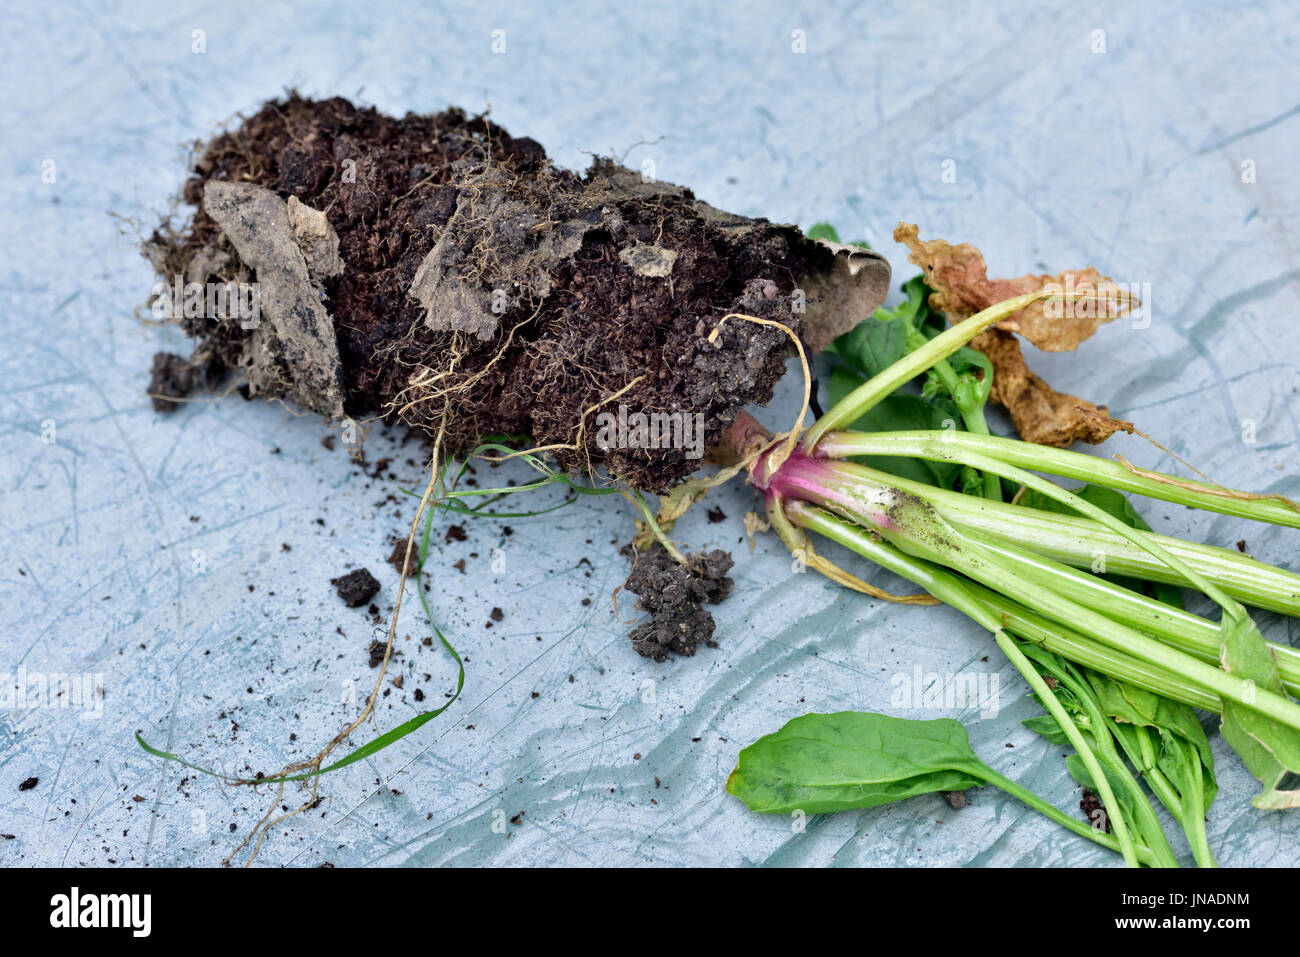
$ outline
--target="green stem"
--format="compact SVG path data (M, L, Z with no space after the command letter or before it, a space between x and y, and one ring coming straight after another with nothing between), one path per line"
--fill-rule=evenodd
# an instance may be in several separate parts
M1206 811L1204 792L1204 784L1198 759L1189 778L1188 786L1190 793L1183 795L1185 800L1185 811L1182 822L1194 857L1200 867L1217 867L1217 863L1209 846L1205 818Z
M931 502L950 523L985 540L1017 546L1076 567L1089 567L1103 553L1109 572L1182 586L1183 578L1163 563L1117 534L1085 518L982 499L914 482L852 462L836 460L823 463L846 480L893 486ZM1224 590L1238 599L1258 607L1300 617L1300 575L1266 564L1234 550L1188 542L1149 532L1158 544L1219 583Z
M1008 464L1091 483L1195 508L1291 527L1300 527L1300 512L1278 497L1260 496L1203 483L1179 479L1175 485L1134 473L1120 463L1081 453L997 436L948 434L931 430L902 433L827 432L817 446L818 452L828 457L839 458L865 454L880 455L902 455L917 454L899 450L918 439L944 443L931 448L941 450L940 460L948 460L947 453L958 449L990 455Z
M1139 736L1139 748L1142 761L1141 765L1150 771L1157 771L1157 757L1149 734L1143 733Z
M1199 867L1218 867L1209 846L1205 823L1204 791L1200 758L1194 746L1182 741L1172 745L1186 751L1188 771L1185 793L1180 794L1157 765L1158 758L1152 738L1155 733L1151 728L1120 725L1116 736L1135 767L1139 768L1149 786L1182 827L1194 859Z
M1022 608L1009 599L921 559L905 554L893 545L876 540L860 527L806 502L792 501L785 506L789 520L798 526L819 533L925 588L934 596L971 617L999 637L1008 629L1021 634L1070 660L1147 690L1212 710L1220 705L1219 697L1180 684L1164 670L1151 667L1128 656L1099 647L1097 643ZM1076 832L1096 840L1098 832L1060 814L1027 791L999 776L994 783ZM1091 752L1085 742L1072 740L1073 723L1061 726L1080 753L1086 767ZM1088 768L1095 782L1108 782L1100 768ZM1103 794L1102 799L1113 813L1119 807L1112 793L1109 799ZM1142 847L1144 863L1155 864L1157 855ZM1061 715L1053 715L1061 724Z
M668 538L662 530L643 495L638 490L631 490L630 495L641 512L648 527L658 541L675 561L683 565L688 565L687 559Z
M1041 493L1067 506L1086 517L1108 528L1165 564L1179 574L1185 582L1199 589L1236 620L1245 617L1245 611L1237 601L1155 540L1151 533L1130 527L1117 518L1071 492L1034 474L991 457L979 451L958 450L952 437L945 439L941 433L936 439L924 439L914 443L912 455L936 456L943 460L958 462L995 473ZM952 445L950 449L933 449L936 442L941 446Z
M960 348L985 329L1009 317L1031 303L1050 296L1050 292L1039 292L1013 298L994 305L944 331L913 352L907 354L854 390L814 423L802 439L805 452L811 452L827 432L848 427L876 404L901 386Z
M983 412L983 401L972 405L961 401L959 397L960 390L958 376L947 359L941 359L934 364L931 371L955 402L963 421L966 431L979 435L989 435L988 425ZM979 473L983 489L983 497L1000 502L1003 501L1001 482L997 476L987 473Z
M1101 578L1083 573L1062 564L1008 544L985 541L981 545L1004 562L1052 588L1062 595L1108 617L1158 638L1170 645L1208 662L1217 662L1219 654L1219 628L1214 622L1147 597ZM1300 652L1288 646L1271 644L1283 681L1289 689L1300 692Z
M1115 735L1129 760L1139 771L1151 789L1175 818L1182 824L1184 815L1183 800L1174 787L1157 766L1157 756L1154 752L1150 728L1127 726ZM1199 774L1199 761L1196 768Z
M1052 672L1057 681L1068 690L1084 713L1094 746L1105 773L1118 779L1131 798L1136 818L1134 822L1135 829L1155 855L1160 867L1177 867L1177 861L1147 796L1120 756L1116 746L1112 723L1107 721L1094 694L1074 667L1067 666L1062 670L1057 662L1048 662L1035 645L1029 644L1030 653L1025 655Z
M1065 734L1092 776L1102 800L1108 811L1113 830L1127 864L1131 867L1139 866L1137 851L1125 819L1106 773L1081 733L1059 702L1054 693L1008 633L1000 627L995 627L993 634L998 645L1021 673Z
M1115 836L1070 817L1032 792L983 763L977 768L971 768L972 772L983 778L989 783L1003 790L1038 812L1075 833L1115 852L1123 853L1122 846ZM1155 865L1155 856L1148 848L1139 846L1134 848L1138 862L1150 865Z
M921 493L953 524L987 542L1018 547L1074 567L1089 568L1103 555L1107 572L1180 586L1184 585L1182 578L1164 563L1115 534L1083 518L1019 506L991 503L954 493L933 494L920 485ZM1263 563L1238 552L1151 533L1155 541L1203 574L1212 578L1230 595L1253 606L1300 617L1300 575Z
M945 563L996 591L1015 597L1017 601L1059 623L1081 630L1118 649L1173 672L1215 694L1273 718L1292 728L1300 729L1300 705L1285 696L1255 686L1212 665L1163 644L1157 640L1055 593L1051 588L1004 567L973 540L965 539L961 546L952 548L953 542L946 542ZM932 560L937 556L921 554Z
M971 597L995 614L1005 627L1074 662L1146 690L1212 712L1222 708L1219 698L1164 667L1156 666L1108 646L1024 608L1020 604L977 583L965 580L944 568L905 553L889 543L875 539L861 527L806 502L794 501L787 504L784 512L795 525L819 533L892 572L921 586L935 597L969 614L967 606Z
M927 588L936 597L966 614L993 633L996 641L1034 689L1078 752L1097 785L1103 801L1109 810L1118 846L1129 866L1137 866L1139 855L1109 782L1095 755L1048 687L1003 628L1001 622L976 599L958 577L935 569L929 573L923 566L891 561L886 551L881 557L901 571L917 571L913 580ZM796 524L819 532L840 530L855 533L851 526L822 511L799 502L791 502L788 507L788 517ZM998 774L996 784L1077 833L1094 832L1092 828L1078 824L1018 786ZM843 535L842 543L855 550L861 544L864 557L873 558L880 550L863 533ZM1156 863L1156 857L1145 848L1145 862ZM1095 840L1100 835L1088 833L1083 835Z
M1051 587L1003 566L977 542L947 523L929 503L892 488L872 488L846 483L829 483L825 488L799 487L800 497L845 513L846 517L878 532L905 552L952 568L1064 625L1082 630L1113 647L1170 671L1206 690L1300 730L1300 705L1281 694L1266 690L1202 661L1055 593ZM1246 615L1243 609L1212 585L1195 576L1196 584L1213 597L1225 599L1225 614ZM1023 478L1048 487L1067 501L1077 497L1024 472ZM1078 506L1103 517L1109 523L1123 524L1080 499ZM1137 536L1136 530L1123 526L1124 530ZM992 463L999 470L1007 467ZM1148 543L1148 550L1159 550Z

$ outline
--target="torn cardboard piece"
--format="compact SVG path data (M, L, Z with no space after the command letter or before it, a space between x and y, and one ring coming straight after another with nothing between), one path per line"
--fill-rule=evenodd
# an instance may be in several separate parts
M260 321L247 340L241 362L254 393L281 394L299 404L335 419L344 417L341 366L332 320L323 304L319 280L343 267L338 258L338 239L321 214L299 203L295 212L270 189L247 183L210 181L204 186L203 207L238 253L240 260L254 271L260 290ZM306 242L314 264L324 272L314 277L300 241Z

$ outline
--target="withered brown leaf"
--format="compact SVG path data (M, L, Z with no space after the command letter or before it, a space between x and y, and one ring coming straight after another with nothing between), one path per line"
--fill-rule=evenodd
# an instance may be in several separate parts
M935 309L964 318L1003 300L1049 287L1094 298L1051 299L1033 303L998 326L1019 333L1043 351L1071 351L1096 331L1098 325L1122 316L1137 304L1128 291L1092 267L1081 270L1068 270L1057 275L1031 274L1011 279L989 279L983 255L969 242L954 246L941 239L920 241L916 224L899 223L893 238L909 248L909 260L924 269L927 283L936 291L930 302Z
M1007 409L1018 432L1025 441L1064 448L1076 441L1101 443L1117 431L1133 432L1133 423L1112 418L1106 409L1081 398L1054 390L1042 379L1027 368L1019 342L1012 333L996 328L983 331L970 345L987 355L994 367L994 379L990 397Z
M1046 352L1071 350L1094 333L1101 323L1112 321L1138 304L1127 292L1093 267L1051 275L1028 275L1013 279L989 279L983 255L969 242L954 246L943 240L920 241L917 225L899 222L893 238L909 248L909 260L923 269L927 284L935 291L929 303L955 323L1001 301L1051 286L1096 295L1096 299L1054 299L1033 304L975 338L971 345L989 357L995 371L991 399L1007 408L1021 437L1033 443L1063 447L1077 441L1100 443L1117 431L1133 431L1133 424L1110 417L1106 409L1078 397L1056 391L1027 368L1015 331Z

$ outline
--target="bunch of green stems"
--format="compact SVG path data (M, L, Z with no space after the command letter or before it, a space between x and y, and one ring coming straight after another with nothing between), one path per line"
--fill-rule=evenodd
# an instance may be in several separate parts
M1257 639L1273 660L1279 681L1260 680L1250 669L1228 667L1238 643L1258 637L1243 604L1300 617L1300 576L1235 551L1187 542L1134 528L1038 473L1086 482L1191 507L1291 527L1300 527L1300 509L1282 496L1256 495L1138 470L1125 463L977 432L933 431L866 433L845 430L872 406L988 328L1041 297L1039 293L1002 302L938 335L850 393L811 427L796 446L775 446L754 464L751 481L765 493L769 520L790 549L810 548L809 532L824 536L917 585L988 629L1055 717L1053 694L1012 637L1027 641L1086 668L1193 707L1219 713L1239 709L1252 733L1292 772L1287 756L1300 738L1300 705L1289 696L1300 692L1300 651ZM953 463L1017 483L1068 507L1076 514L1058 514L909 481L849 460L861 456L913 457ZM1222 619L1215 621L1166 604L1081 569L1095 568L1100 559L1108 572L1198 589L1220 606ZM1062 726L1086 763L1092 753L1065 718ZM1231 741L1258 777L1254 756Z

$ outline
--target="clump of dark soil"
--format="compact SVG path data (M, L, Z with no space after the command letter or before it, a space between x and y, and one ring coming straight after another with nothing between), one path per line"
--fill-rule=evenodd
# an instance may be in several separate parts
M331 584L335 585L340 598L350 607L356 607L366 604L380 590L380 584L366 568L360 568L337 578L331 579Z
M220 375L220 365L209 360L194 362L172 353L159 352L154 355L152 362L149 392L154 410L158 412L170 412L178 408L179 403L171 400L184 398L197 389L211 388L218 380Z
M337 98L315 102L295 95L270 104L206 145L182 194L195 213L177 232L165 224L148 241L145 251L166 283L260 284L260 317L182 316L174 319L197 343L191 367L235 369L249 395L288 399L336 419L383 416L444 437L447 452L467 449L487 433L527 434L535 446L565 446L552 452L562 468L586 471L598 466L635 487L663 491L700 464L692 448L612 446L599 438L597 411L703 415L704 448L711 447L745 404L768 401L790 344L781 330L740 321L727 322L713 344L706 337L724 313L740 312L785 322L817 350L884 300L889 268L877 254L808 240L795 228L717 211L682 187L646 179L610 161L599 160L583 175L553 167L540 145L458 110L393 118ZM169 359L156 392L179 396L185 373Z
M633 647L639 654L660 662L666 660L670 653L692 656L701 642L712 646L715 623L711 613L702 607L705 602L715 604L729 596L734 583L726 574L734 564L729 554L721 550L687 555L687 566L677 562L659 543L638 557L624 587L638 596L637 606L651 613L651 620L636 627L630 635Z

